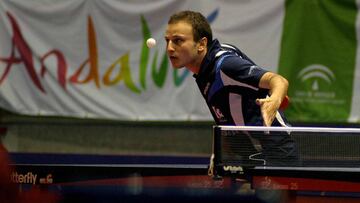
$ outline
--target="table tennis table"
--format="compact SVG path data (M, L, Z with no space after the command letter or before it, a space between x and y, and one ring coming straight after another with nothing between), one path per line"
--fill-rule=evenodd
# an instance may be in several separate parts
M253 194L247 193L240 194L235 192L230 178L226 178L215 180L211 177L207 175L209 159L208 157L194 156L159 156L137 155L109 155L51 154L29 153L11 153L10 156L13 163L10 167L13 167L12 180L20 186L22 190L29 190L34 187L40 187L44 189L58 193L62 196L64 202L155 202L208 202L231 201L264 202Z
M234 201L257 202L291 202L307 202L319 198L327 202L335 201L360 202L360 148L359 129L299 128L256 128L234 129L228 126L214 126L214 160L209 157L183 156L115 155L46 154L26 153L10 153L14 168L12 179L24 189L38 186L61 193L68 200L79 199L89 202L96 202L97 197L108 202L118 202L120 198L124 202L142 202L149 200L160 202L193 202L198 201L205 202ZM245 137L240 133L231 133L230 137L224 132L228 130L245 131L252 130L266 135L271 131L290 132L301 148L301 166L280 166L254 165L250 162L245 164L237 153L243 154L243 148L239 147L239 139L248 139L248 133ZM333 148L334 153L328 153L327 148ZM208 175L210 169L216 170L213 174ZM323 143L319 146L312 146L317 142ZM334 148L334 144L342 147ZM246 188L249 183L252 188Z
M236 126L214 126L214 139L213 154L211 166L211 175L217 178L226 177L232 177L236 179L245 179L249 181L254 189L263 190L273 190L291 192L292 195L302 195L333 198L346 198L348 202L352 198L360 201L360 129L350 128L328 128L306 127L258 127ZM258 160L251 159L251 154L257 152L254 147L244 147L239 143L246 143L259 144L251 139L257 135L266 136L291 136L298 145L299 155L299 161L290 164L286 161L284 165L267 165L265 160ZM244 156L245 153L250 156Z

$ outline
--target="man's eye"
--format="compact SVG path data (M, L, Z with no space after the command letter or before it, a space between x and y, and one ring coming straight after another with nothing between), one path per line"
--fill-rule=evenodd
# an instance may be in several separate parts
M174 43L178 45L179 44L184 40L180 39L174 39Z

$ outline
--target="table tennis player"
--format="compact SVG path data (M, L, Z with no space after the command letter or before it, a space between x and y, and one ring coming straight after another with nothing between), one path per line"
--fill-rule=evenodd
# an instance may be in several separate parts
M235 46L228 44L221 44L217 39L213 39L212 30L206 19L201 13L192 11L181 11L170 16L165 35L167 54L174 68L180 68L184 67L191 71L217 125L278 126L286 126L287 123L283 114L278 111L283 99L287 96L288 82L284 77L266 70L256 65L254 62ZM297 158L297 152L294 141L287 135L279 137L273 137L269 136L265 139L260 140L262 147L262 156L270 155L278 157Z

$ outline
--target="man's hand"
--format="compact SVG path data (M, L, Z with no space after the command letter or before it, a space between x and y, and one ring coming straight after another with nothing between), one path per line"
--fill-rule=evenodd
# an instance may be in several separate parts
M268 97L267 98L261 99L256 99L256 103L260 106L261 110L261 112L264 122L264 126L271 126L274 119L275 119L276 113L279 108L281 104L281 97L280 99Z
M269 97L265 98L257 99L256 102L259 106L260 104L261 111L265 126L271 126L272 123L275 118L277 110L278 110L284 98L286 97L288 88L288 82L286 79L279 75L274 73L268 72L262 76L260 80L259 87L267 89L269 89Z

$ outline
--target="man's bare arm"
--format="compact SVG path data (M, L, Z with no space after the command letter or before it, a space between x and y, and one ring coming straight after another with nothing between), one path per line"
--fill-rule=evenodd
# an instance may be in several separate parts
M260 80L259 85L260 88L269 89L270 93L270 97L259 99L258 98L256 102L261 106L261 111L264 121L264 125L267 126L271 126L272 123L276 115L276 112L279 108L283 100L287 94L289 84L287 80L283 77L280 75L271 72L267 72L262 76Z

